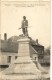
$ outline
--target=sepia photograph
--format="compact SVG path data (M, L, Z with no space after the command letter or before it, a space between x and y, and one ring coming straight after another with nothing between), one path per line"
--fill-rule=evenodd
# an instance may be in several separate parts
M51 1L49 0L22 0L24 1L20 0L1 0L0 2L1 6L0 4L1 9L0 7L1 15L0 13L1 18L0 25L0 80L50 80L50 59L51 51L50 53L51 47Z

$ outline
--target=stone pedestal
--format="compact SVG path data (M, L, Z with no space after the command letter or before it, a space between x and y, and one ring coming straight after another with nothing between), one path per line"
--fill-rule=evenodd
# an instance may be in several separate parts
M23 38L18 40L19 45L18 50L18 57L23 57L30 56L29 52L30 54L29 45L29 41L31 41L27 38L25 37Z
M18 58L11 64L9 68L4 71L4 72L6 79L13 80L33 80L38 79L39 80L41 77L41 71L37 68L35 62L34 64L30 57L30 48L31 50L29 42L31 41L26 37L24 37L18 40L19 44L18 51ZM7 75L7 76L6 77L6 75Z

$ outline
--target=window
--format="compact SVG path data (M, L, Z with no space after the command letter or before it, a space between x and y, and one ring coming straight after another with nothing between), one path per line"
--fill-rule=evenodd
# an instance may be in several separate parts
M36 61L36 56L35 59Z
M17 56L15 56L15 59L17 59Z
M8 56L7 62L10 63L11 63L11 56Z

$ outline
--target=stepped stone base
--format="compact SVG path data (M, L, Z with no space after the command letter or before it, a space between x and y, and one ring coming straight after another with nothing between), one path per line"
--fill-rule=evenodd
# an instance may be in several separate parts
M30 46L29 42L30 40L29 39L24 37L23 39L18 40L19 44L18 53L18 57L9 67L9 68L2 72L6 75L3 75L2 79L3 77L3 80L8 80L6 79L11 80L36 80L37 78L37 80L41 79L41 71L37 68L35 62L34 64L30 57L30 47L28 46Z

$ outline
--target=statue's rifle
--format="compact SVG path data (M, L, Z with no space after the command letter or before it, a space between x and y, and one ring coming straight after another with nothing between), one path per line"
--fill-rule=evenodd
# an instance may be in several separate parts
M22 28L17 28L20 29Z
M19 29L23 28L21 27L19 28L17 29ZM29 28L31 27L26 27Z

